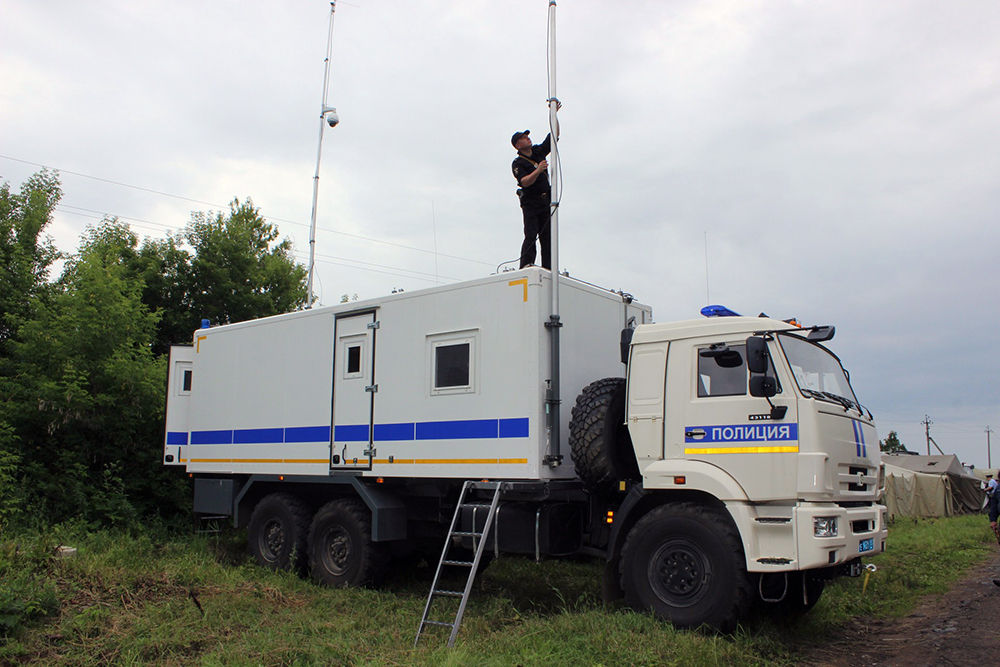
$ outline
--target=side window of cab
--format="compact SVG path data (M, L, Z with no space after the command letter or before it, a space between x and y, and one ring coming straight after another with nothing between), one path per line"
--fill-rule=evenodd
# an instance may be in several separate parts
M746 363L746 344L727 345L717 344L698 348L698 397L739 396L748 394L748 367ZM772 362L768 359L767 375L777 380ZM781 385L777 382L777 391L781 393Z
M746 395L748 391L748 372L745 360L745 344L738 345L715 345L699 348L698 353L698 397L734 396Z

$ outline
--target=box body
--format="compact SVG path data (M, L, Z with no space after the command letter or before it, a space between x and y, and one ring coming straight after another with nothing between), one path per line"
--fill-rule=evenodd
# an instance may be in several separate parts
M190 346L175 346L171 351L164 463L182 465L191 473L309 475L347 473L381 477L544 479L574 477L567 442L569 412L582 387L599 378L625 375L619 352L620 331L627 325L651 322L651 309L621 295L564 277L560 278L561 352L561 467L546 466L542 460L553 451L546 415L546 392L551 373L551 336L545 325L551 313L551 273L533 268L468 282L199 330Z

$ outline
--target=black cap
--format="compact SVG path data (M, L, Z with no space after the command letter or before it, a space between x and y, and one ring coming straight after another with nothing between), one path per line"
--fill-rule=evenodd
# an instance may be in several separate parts
M511 144L516 147L517 142L524 136L528 136L530 132L528 129L523 131L514 133L511 139Z

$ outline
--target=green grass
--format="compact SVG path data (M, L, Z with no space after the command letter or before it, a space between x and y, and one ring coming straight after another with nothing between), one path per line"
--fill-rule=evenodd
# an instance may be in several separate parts
M0 540L0 624L0 664L123 665L638 665L793 665L801 642L821 638L855 617L885 619L907 613L923 595L943 592L960 574L995 551L983 516L937 520L902 520L890 529L890 551L873 559L878 568L862 593L863 578L832 581L814 611L792 625L777 626L764 619L753 620L735 634L725 637L678 631L648 615L606 608L600 597L601 562L586 560L533 561L501 557L479 578L455 648L448 650L444 634L425 636L414 650L413 639L433 573L425 566L394 571L384 586L376 590L324 589L286 573L272 573L250 564L239 530L212 537L154 531L139 535L58 528L45 534ZM58 561L49 555L58 543L79 547L78 557Z

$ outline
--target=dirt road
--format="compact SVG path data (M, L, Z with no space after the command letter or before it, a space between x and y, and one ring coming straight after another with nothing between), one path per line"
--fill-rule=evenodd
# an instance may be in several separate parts
M993 583L994 578L1000 580L1000 550L989 561L973 570L943 595L929 597L909 616L893 622L856 622L835 636L822 647L805 653L801 664L822 667L936 667L991 665L1000 662L1000 587Z

